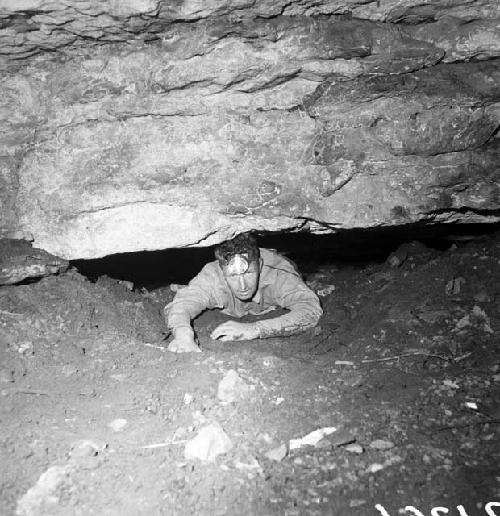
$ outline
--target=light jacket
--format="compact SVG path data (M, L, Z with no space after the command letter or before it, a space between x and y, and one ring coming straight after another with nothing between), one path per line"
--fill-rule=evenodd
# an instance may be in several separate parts
M304 282L292 262L272 250L260 249L262 264L257 291L251 301L241 301L234 296L225 279L217 260L206 264L197 276L191 280L188 286L179 290L173 301L164 308L168 327L174 329L191 325L191 321L206 309L220 309L226 314L240 318L248 314L257 315L265 314L278 307L287 308L289 312L281 316L256 322L260 338L289 335L303 331L315 326L322 315L322 311L318 297Z

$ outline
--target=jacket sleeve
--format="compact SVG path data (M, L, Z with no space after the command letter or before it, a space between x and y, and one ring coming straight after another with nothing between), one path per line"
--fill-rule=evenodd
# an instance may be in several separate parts
M316 326L323 312L318 298L314 292L305 284L299 276L288 273L284 273L278 278L273 286L274 290L274 297L278 305L289 310L287 314L274 318L258 321L256 324L259 331L259 338L265 338L279 336L285 336L299 333Z
M205 267L188 285L177 292L172 302L165 306L164 313L168 327L172 330L182 327L191 327L191 321L206 309L220 307L216 294L216 290L218 279L214 273L209 268Z

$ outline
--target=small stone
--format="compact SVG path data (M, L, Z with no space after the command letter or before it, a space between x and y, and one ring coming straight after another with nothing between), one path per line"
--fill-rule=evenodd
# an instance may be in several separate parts
M134 290L134 283L130 281L121 280L117 283L125 287L127 290L132 291Z
M324 427L311 432L302 438L289 440L289 447L291 450L303 447L308 445L312 446L316 446L323 438L337 431L336 427Z
M63 366L62 371L63 375L68 378L77 374L79 370L78 369L76 366L69 364L67 364Z
M386 450L390 449L394 447L394 443L390 441L384 440L378 439L380 440L375 440L371 442L369 446L374 449L381 450Z
M353 444L349 444L342 448L351 453L358 454L362 454L364 451L363 447L361 445L354 443Z
M0 372L0 383L10 383L14 382L14 378L13 371L6 369L1 369Z
M33 345L31 341L27 341L25 342L20 344L18 350L19 353L23 355L29 354L33 354Z
M122 418L119 418L112 421L107 425L111 430L115 432L119 432L122 431L127 424L127 420Z
M457 383L451 380L446 380L448 379L444 380L443 379L443 384L446 388L447 387L454 389L459 389L460 387Z
M201 429L195 437L187 443L184 452L185 458L189 460L196 459L209 462L213 462L217 456L227 453L231 449L233 445L229 437L218 423L213 423Z
M286 456L288 452L286 445L284 443L280 445L280 446L269 451L264 454L266 458L267 458L274 461L281 462Z
M245 397L249 391L249 387L245 381L241 378L235 370L231 369L225 375L223 379L219 383L217 396L220 401L229 403Z
M40 476L36 484L28 490L22 498L17 502L16 516L37 516L41 514L51 514L56 511L59 501L59 497L62 491L63 486L69 487L71 483L70 475L73 467L67 465L62 466L52 466Z
M97 443L91 440L80 440L71 444L69 455L73 458L89 457L93 457L97 455L101 451L106 448L107 445L102 443Z
M271 436L267 433L261 433L263 434L259 434L259 438L263 440L268 444L271 444L273 440Z
M356 364L352 361L342 360L336 360L335 363L336 366L342 365L349 366L353 366Z
M316 291L317 295L321 297L325 297L331 294L331 293L335 291L335 285L331 284L333 285L328 285Z
M456 295L460 294L462 284L466 283L466 282L465 278L461 277L457 277L452 279L448 281L445 287L445 291L447 295Z
M375 473L383 469L384 469L384 465L377 463L376 463L369 465L366 471L369 473Z
M193 400L194 399L193 395L189 393L185 393L184 396L183 400L185 405L189 405Z
M346 430L341 429L327 436L323 441L328 441L331 445L335 446L339 446L346 445L352 443L356 440L355 436Z
M405 261L396 255L393 256L391 256L388 260L389 265L394 268L399 267Z
M169 286L170 290L175 293L183 289L184 287L185 289L187 285L175 284L174 283Z

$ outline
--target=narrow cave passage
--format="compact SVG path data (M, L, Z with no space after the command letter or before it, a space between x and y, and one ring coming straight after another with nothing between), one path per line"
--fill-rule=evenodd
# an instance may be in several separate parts
M47 470L60 488L71 487L71 506L85 507L85 513L103 513L113 492L113 504L124 515L147 514L204 515L344 515L398 514L398 507L413 506L426 515L429 507L480 509L497 498L498 426L500 419L500 344L500 234L497 227L464 226L445 230L364 231L327 237L306 235L259 235L259 245L276 249L296 262L309 287L319 295L324 313L316 327L293 336L226 342L210 338L215 327L232 319L216 310L203 312L192 324L203 353L171 353L162 310L175 294L170 285L186 283L213 257L213 249L189 249L113 256L100 260L73 262L69 271L17 286L4 286L0 293L0 336L8 344L0 349L3 438L0 455L7 479L27 475L25 495L9 490L10 506L27 507L31 502L30 484L43 489ZM135 499L122 505L131 488Z
M308 233L256 233L259 246L276 250L293 261L304 276L314 273L318 268L333 265L339 268L348 267L361 268L371 263L382 262L401 245L414 241L420 241L423 245L439 250L444 250L452 246L462 246L472 241L487 237L500 229L500 222L490 224L473 224L426 226L417 225L405 227L343 231L332 235L315 235ZM75 260L71 262L78 272L93 281L103 275L116 279L132 282L138 288L154 289L171 284L187 284L201 269L208 262L214 260L214 247L201 248L171 249L161 251L118 254L99 259L87 260Z

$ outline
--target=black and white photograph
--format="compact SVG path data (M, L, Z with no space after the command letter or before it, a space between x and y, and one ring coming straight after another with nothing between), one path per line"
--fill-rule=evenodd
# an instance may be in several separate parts
M500 0L0 0L0 516L500 516Z

